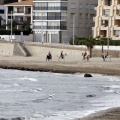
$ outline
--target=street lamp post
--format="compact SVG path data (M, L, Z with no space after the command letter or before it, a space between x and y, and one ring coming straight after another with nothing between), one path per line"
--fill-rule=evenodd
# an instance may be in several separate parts
M11 12L11 43L12 41L12 10Z
M74 45L75 33L75 13L73 16L73 45Z
M109 20L110 17L108 15L108 33L107 46L109 52L109 30L110 18Z
M43 45L43 13L41 13L41 19L42 17L41 24L41 39Z

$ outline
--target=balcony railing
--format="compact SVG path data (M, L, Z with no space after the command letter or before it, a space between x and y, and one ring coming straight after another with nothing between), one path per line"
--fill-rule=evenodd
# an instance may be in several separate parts
M26 12L22 11L15 11L12 13L20 13L31 14L31 11L24 11ZM8 11L8 14L11 14L11 11Z
M32 9L35 10L66 10L67 12L67 7L36 7L36 6Z
M65 16L33 16L33 20L67 20L67 17Z
M33 26L33 29L48 29L55 30L53 29L63 30L67 30L67 26Z
M35 1L69 1L67 0L32 0Z

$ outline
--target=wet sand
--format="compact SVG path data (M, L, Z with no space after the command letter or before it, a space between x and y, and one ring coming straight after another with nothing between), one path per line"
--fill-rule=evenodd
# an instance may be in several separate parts
M112 109L105 110L95 113L92 114L87 116L88 117L81 118L77 118L74 120L120 120L120 108L110 108Z
M76 60L78 61L70 60L65 61L63 60L59 60L61 61L56 60L52 61L47 61L43 58L37 57L29 57L9 56L0 56L0 68L11 69L27 70L36 71L42 71L49 72L47 71L62 73L78 73L76 72L83 73L95 73L111 75L116 75L120 76L120 58L112 58L112 60L111 61L107 60L108 61L103 61L102 58L94 58L96 57L91 58L89 62L88 61ZM107 110L98 112L94 114L92 114L84 118L77 118L74 120L120 120L120 108L114 108Z

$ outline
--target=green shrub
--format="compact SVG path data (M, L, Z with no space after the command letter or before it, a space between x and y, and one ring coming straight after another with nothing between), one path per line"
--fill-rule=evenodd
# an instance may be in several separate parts
M85 40L85 38L81 38L75 37L74 42L75 45L86 45L86 44L88 41L87 37ZM94 38L94 45L108 45L108 38L101 38L101 40L95 40ZM114 46L120 46L120 40L113 40L109 39L109 45ZM73 40L72 38L69 42L70 45L73 45Z
M23 35L29 35L31 33L31 29L25 30L24 31L13 29L13 35L21 35L21 32L23 32ZM10 35L11 34L11 30L4 30L0 29L0 35Z

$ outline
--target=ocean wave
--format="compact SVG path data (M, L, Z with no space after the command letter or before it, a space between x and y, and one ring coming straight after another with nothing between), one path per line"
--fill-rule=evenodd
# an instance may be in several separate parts
M38 88L40 89L30 89L32 90L26 89L20 89L22 90L18 89L20 90L14 89L10 89L4 90L6 89L0 90L0 92L22 92L35 93L42 91L42 89Z
M120 81L120 77L117 77L113 76L115 77L111 76L106 78L108 78L108 80L113 81Z
M22 80L26 80L34 82L37 82L38 80L34 78L23 77L18 79Z

